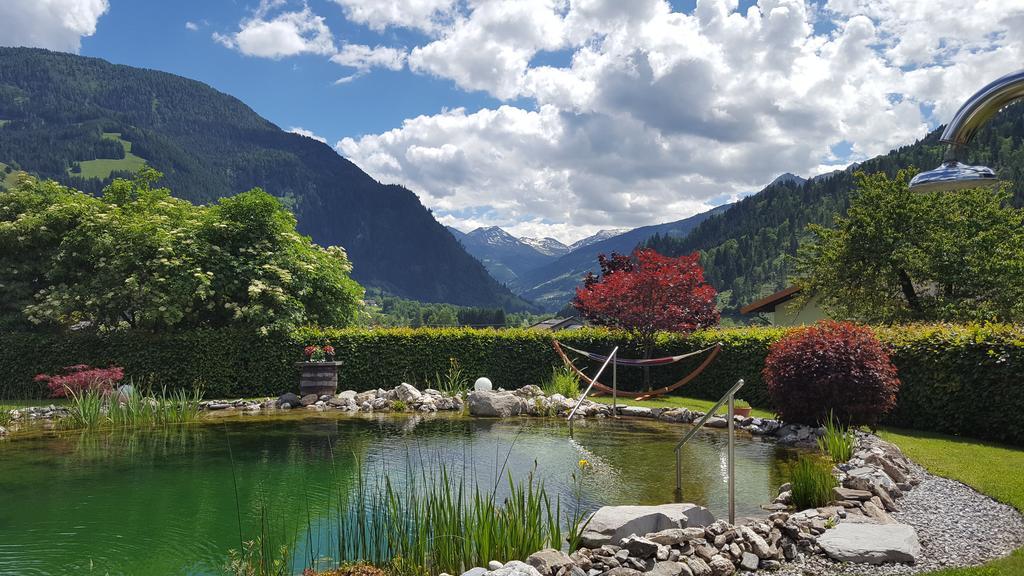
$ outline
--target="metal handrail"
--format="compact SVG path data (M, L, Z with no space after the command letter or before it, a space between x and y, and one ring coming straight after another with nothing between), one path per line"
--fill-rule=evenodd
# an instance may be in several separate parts
M734 403L735 393L744 386L744 382L741 378L718 401L684 436L675 447L676 463L676 500L682 500L682 455L681 450L684 444L691 439L724 404L728 403L727 417L728 425L728 502L729 522L735 525L735 436Z
M604 370L613 359L617 358L618 346L616 346L608 356L595 376L591 380L588 386L578 399L573 409L570 413L567 419L571 426L571 424L574 416L584 400L591 390L594 384L600 377Z

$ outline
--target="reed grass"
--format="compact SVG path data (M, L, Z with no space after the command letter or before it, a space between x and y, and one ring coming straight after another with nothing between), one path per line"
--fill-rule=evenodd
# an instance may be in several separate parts
M842 463L852 459L855 443L855 435L853 430L845 426L830 412L828 419L824 424L825 434L817 439L817 444L820 450L831 458L834 463Z
M105 393L96 389L80 391L68 389L67 393L70 400L68 408L70 416L60 422L64 428L81 429L154 427L195 422L202 416L199 406L202 395L201 389L197 388L190 391L176 390L169 392L164 388L157 394L144 394L135 389L133 393L121 396Z
M467 391L469 387L469 381L464 370L459 363L457 359L453 357L449 359L449 366L444 374L436 373L434 387L448 397Z
M542 388L546 395L560 394L567 398L575 398L580 394L579 385L579 376L567 366L560 367L553 367L551 377L543 384Z
M816 457L801 456L791 468L791 489L793 504L800 510L823 506L833 499L832 489L837 483L835 478L832 474L832 465Z

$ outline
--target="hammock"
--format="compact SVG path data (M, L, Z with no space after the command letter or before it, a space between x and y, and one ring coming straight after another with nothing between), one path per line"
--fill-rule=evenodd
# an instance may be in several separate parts
M610 387L592 379L584 374L572 361L564 351L563 347L593 360L604 362L608 357L580 350L559 343L556 339L553 344L556 351L566 364L585 382L601 392L608 394L615 393L622 396L642 400L667 394L690 382L706 369L721 351L722 346L720 342L710 347L690 353L674 356L647 360L639 359L614 359L612 364L636 367L657 366L671 364L686 358L710 352L701 364L692 372L685 376L674 384L646 392L636 392L619 390L615 391Z

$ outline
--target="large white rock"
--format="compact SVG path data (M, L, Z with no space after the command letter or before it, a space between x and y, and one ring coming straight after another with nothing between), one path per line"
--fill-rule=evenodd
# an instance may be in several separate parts
M652 506L606 506L597 510L591 517L587 528L581 536L582 544L590 548L597 548L606 544L618 545L621 540L633 534L649 534L673 528L681 528L710 525L716 519L706 508L689 503L675 503Z
M413 386L407 383L402 383L393 390L398 399L408 404L418 401L421 397L421 393Z
M521 414L524 410L524 400L511 392L474 391L468 394L468 402L470 413L475 416L507 417Z
M538 570L532 566L523 562L517 561L510 561L500 568L486 572L484 576L542 576Z
M903 524L871 524L842 522L818 537L817 542L829 557L838 561L876 564L891 562L913 563L920 554L921 548L915 529L911 526Z

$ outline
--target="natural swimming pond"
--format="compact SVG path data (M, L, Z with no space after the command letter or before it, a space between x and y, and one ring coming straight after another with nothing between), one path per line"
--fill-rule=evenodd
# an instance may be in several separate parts
M500 499L508 482L494 482L502 469L523 478L535 467L552 497L575 501L572 474L581 458L592 463L583 480L584 503L589 507L611 504L658 504L672 501L674 484L673 447L686 427L645 420L599 420L578 423L572 440L564 421L554 419L490 420L461 417L315 415L305 413L274 417L230 417L210 423L168 429L45 435L0 443L0 574L220 574L230 548L239 548L239 522L247 535L254 533L265 510L272 530L292 532L284 537L305 545L328 537L330 527L318 522L318 512L339 490L354 490L361 468L364 478L380 477L385 470L396 477L444 463L453 472L464 474L489 491L496 485ZM773 444L737 434L737 516L757 514L759 504L770 501L787 477L786 461L796 454ZM726 433L703 430L684 450L684 498L726 515Z

